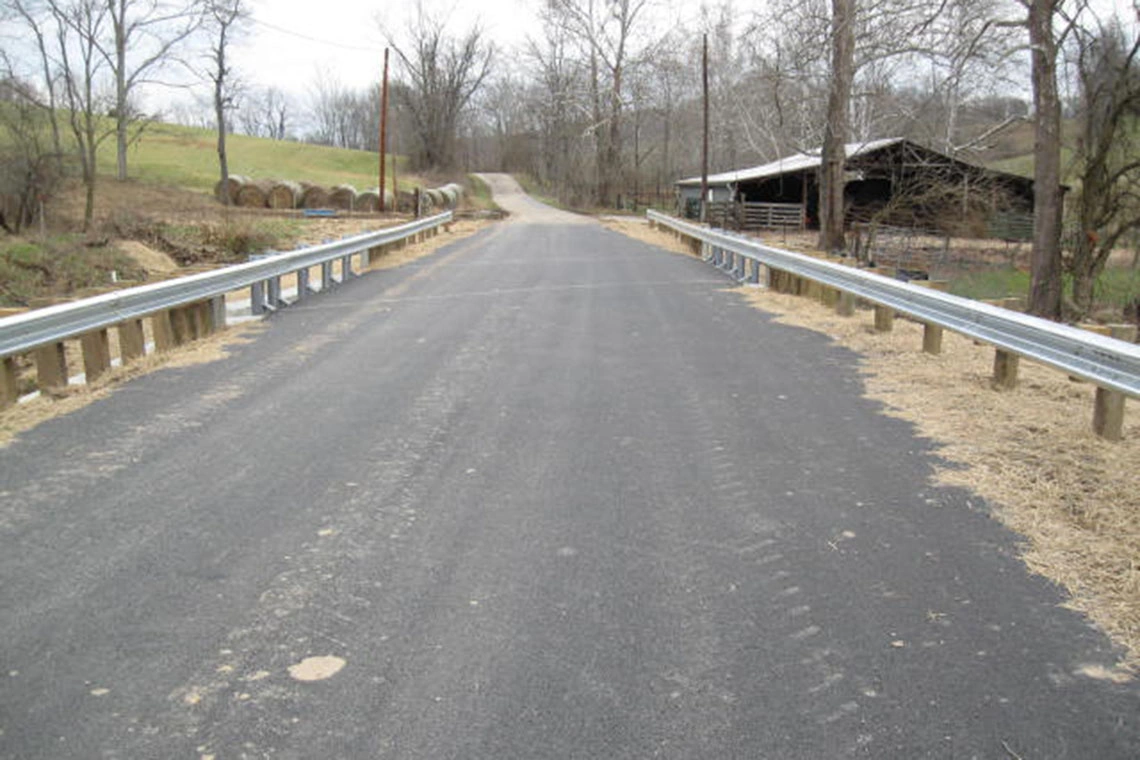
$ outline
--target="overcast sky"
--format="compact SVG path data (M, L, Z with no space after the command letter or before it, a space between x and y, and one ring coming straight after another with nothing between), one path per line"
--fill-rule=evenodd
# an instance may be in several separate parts
M247 34L235 51L238 67L246 81L263 86L272 85L297 94L305 94L321 70L348 87L359 88L378 81L381 75L385 40L380 23L387 25L399 36L415 9L415 2L364 3L356 0L250 0L254 19ZM537 29L536 10L543 0L442 1L424 3L430 9L450 13L451 28L461 32L478 18L491 39L501 46L518 44Z

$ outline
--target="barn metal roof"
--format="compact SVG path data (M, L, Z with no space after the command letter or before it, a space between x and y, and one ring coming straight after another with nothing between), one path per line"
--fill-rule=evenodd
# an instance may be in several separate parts
M708 176L709 186L730 184L773 177L809 169L819 168L822 162L820 153L799 153L762 165L746 169L725 172ZM849 159L857 156L874 152L897 143L904 142L905 138L897 137L845 144L846 155ZM702 179L698 176L677 181L677 186L700 186Z

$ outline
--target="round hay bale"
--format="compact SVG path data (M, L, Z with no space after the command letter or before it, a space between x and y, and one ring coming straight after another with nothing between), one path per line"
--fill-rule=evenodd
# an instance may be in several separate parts
M430 188L425 191L427 197L431 199L432 204L434 208L444 208L446 205L446 199L441 191L437 188Z
M294 209L298 207L304 190L299 183L290 181L276 181L269 189L267 201L269 207L275 209Z
M457 192L452 186L446 186L440 189L441 194L445 197L445 206L450 209L454 209L458 202L459 197Z
M308 209L312 209L325 208L329 207L329 193L328 189L318 185L306 183L302 183L303 190L300 202L301 208Z
M362 191L356 196L356 210L364 212L373 213L379 210L379 192L375 189Z
M236 205L237 194L240 189L248 180L245 176L230 174L225 181L219 180L215 185L214 190L214 194L217 200L222 203L226 203L226 199L228 195L229 205Z
M342 184L333 188L329 197L329 202L332 207L344 210L354 210L356 205L357 193L356 189L350 185Z
M267 208L269 191L272 186L272 181L259 180L245 182L238 191L236 197L236 205L245 208Z
M415 212L415 200L414 193L409 191L399 190L396 202L396 209L398 213L411 214Z

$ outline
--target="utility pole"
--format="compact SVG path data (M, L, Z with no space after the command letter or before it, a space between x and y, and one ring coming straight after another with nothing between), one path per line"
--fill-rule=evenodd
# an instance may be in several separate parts
M699 211L699 220L703 222L706 218L706 207L708 192L708 165L709 143L709 97L708 74L708 37L707 32L703 36L702 69L703 113L703 127L701 165L701 193Z
M385 47L381 99L380 129L379 144L379 210L382 214L387 210L385 200L386 157L387 141L388 93L389 63L389 49ZM395 202L395 196L393 192L393 202Z

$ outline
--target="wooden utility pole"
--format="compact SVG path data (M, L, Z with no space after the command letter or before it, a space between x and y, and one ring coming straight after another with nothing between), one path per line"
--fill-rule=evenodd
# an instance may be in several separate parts
M389 49L385 47L381 99L380 129L379 142L379 211L382 213L386 211L385 194L386 165L387 135L388 96L389 60ZM393 202L395 202L395 196L393 192Z
M703 36L702 69L703 116L702 150L701 163L701 193L699 209L699 215L700 221L704 221L706 217L705 211L708 193L708 165L709 143L709 97L708 74L708 36L706 32Z

